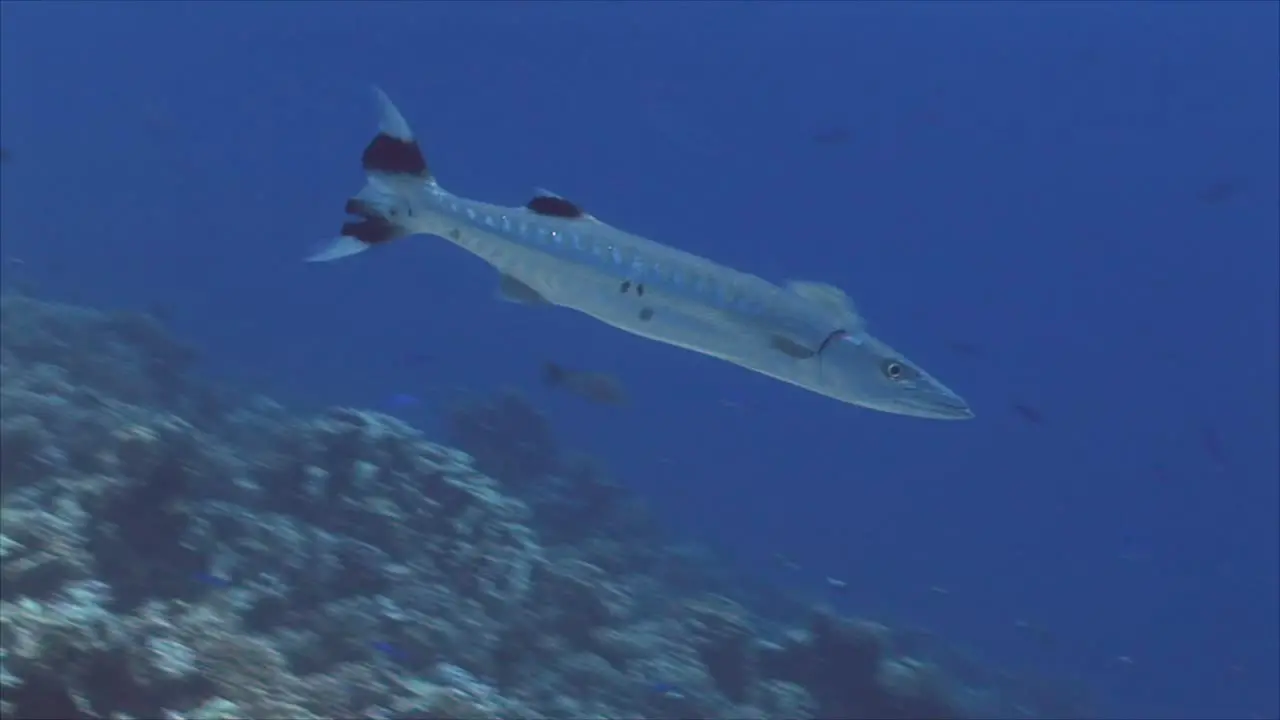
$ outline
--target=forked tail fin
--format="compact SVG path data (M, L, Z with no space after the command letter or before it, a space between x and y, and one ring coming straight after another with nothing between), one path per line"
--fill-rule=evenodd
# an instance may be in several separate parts
M425 158L406 120L382 90L373 88L380 112L379 132L366 147L362 156L362 165L367 177L366 185L345 204L345 212L357 218L343 224L339 236L323 242L305 259L309 262L330 261L359 253L375 245L412 234L398 219L406 215L413 192L432 180Z

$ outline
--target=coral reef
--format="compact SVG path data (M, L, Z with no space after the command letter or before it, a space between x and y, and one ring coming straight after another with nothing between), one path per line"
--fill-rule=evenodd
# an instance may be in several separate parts
M806 629L779 630L730 597L697 589L697 567L666 546L637 502L589 462L564 457L546 420L518 396L506 395L455 412L450 424L455 449L431 442L413 428L385 415L341 408L302 418L263 398L230 399L189 376L194 355L144 316L109 314L8 295L0 303L0 716L6 718L321 718L746 717L941 718L1003 713L989 702L978 706L939 666L898 651L890 629L816 612Z

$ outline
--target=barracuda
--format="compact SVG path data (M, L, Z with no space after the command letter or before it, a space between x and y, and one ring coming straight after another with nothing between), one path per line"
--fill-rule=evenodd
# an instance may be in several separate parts
M307 259L314 262L337 260L412 234L438 235L477 256L499 271L499 296L514 302L572 308L629 333L715 357L840 401L885 412L935 419L967 419L974 414L961 397L868 332L866 324L842 290L819 282L793 281L780 286L764 279L614 228L553 193L539 190L524 207L507 207L472 200L449 193L437 183L406 120L380 89L376 93L381 112L379 132L362 153L366 185L346 203L345 211L355 218L343 224L340 236L321 245Z

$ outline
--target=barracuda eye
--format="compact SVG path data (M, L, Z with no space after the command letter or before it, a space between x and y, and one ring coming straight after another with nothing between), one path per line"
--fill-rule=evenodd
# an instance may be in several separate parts
M885 360L881 365L882 373L889 379L896 381L901 381L910 379L918 375L910 367L898 361L892 360Z

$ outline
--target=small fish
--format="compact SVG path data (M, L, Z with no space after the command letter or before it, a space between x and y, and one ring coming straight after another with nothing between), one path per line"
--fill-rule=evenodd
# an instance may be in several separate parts
M1055 634L1051 631L1043 627L1026 620L1018 620L1014 622L1014 627L1026 634L1035 642L1045 649L1052 649L1056 648L1058 644L1058 640Z
M811 138L814 143L820 145L841 145L847 143L851 137L851 132L846 128L837 126L823 129L814 133Z
M773 555L774 561L778 563L782 568L793 572L803 570L800 564L784 554L776 551Z
M839 592L843 592L847 590L849 586L847 582L839 579L827 576L826 581L827 585L834 590Z
M148 315L164 324L168 324L172 322L173 312L170 306L165 303L158 301L153 301L147 305L146 312Z
M1213 462L1217 470L1224 470L1229 464L1228 456L1221 438L1216 429L1212 425L1204 424L1200 430L1201 444L1206 453Z
M1012 406L1013 411L1021 417L1024 421L1034 424L1043 424L1043 415L1037 408L1021 402L1015 402Z
M976 356L981 354L981 349L975 344L964 341L948 341L949 348L958 354L968 356Z
M543 366L542 377L545 384L550 387L562 389L596 403L617 406L625 405L627 401L625 392L620 382L610 375L602 373L569 369L555 363L548 362Z
M404 661L408 656L403 649L393 643L385 641L374 641L369 645L378 653L398 662Z
M414 367L420 367L425 366L436 359L432 354L421 351L415 351L406 354L404 358L405 364Z
M418 398L412 395L403 393L392 395L388 402L392 407L401 408L416 406L419 402Z
M1243 182L1237 179L1220 179L1208 185L1200 190L1197 195L1198 199L1206 205L1218 205L1233 199L1242 192L1244 186Z
M665 682L655 682L651 688L653 692L663 697L674 700L684 699L685 695L678 687L673 684Z
M200 583L216 587L226 587L232 585L229 579L205 572L197 572L192 575L193 579Z

